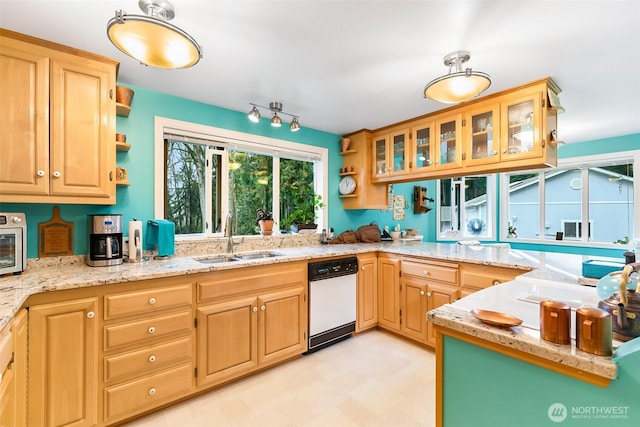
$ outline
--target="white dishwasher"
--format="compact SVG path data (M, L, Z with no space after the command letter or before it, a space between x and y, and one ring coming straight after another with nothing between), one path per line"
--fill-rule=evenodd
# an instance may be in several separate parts
M358 269L357 257L352 257L308 264L309 291L309 340L307 353L313 352L350 337L355 330L356 316L356 276Z

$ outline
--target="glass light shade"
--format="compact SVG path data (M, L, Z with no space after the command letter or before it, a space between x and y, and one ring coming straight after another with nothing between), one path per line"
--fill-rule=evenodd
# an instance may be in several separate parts
M261 117L260 113L256 106L253 106L253 108L248 115L249 120L255 123L258 123Z
M440 77L427 84L424 90L424 96L443 103L454 104L470 100L486 90L490 86L491 82L489 75L485 73L471 71L469 68L466 72L462 71L448 74Z
M271 126L276 127L280 127L282 124L282 122L281 118L276 114L278 113L274 113L274 115L272 119L271 120Z
M201 49L195 40L188 34L172 24L151 17L138 15L127 15L120 11L120 16L116 11L116 17L110 20L107 27L107 34L109 39L119 50L146 65L164 69L188 68L198 63L202 56Z

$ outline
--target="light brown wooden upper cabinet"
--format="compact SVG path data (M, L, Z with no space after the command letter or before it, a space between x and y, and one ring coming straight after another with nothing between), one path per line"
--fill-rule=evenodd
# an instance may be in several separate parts
M498 162L501 160L500 151L500 104L496 103L479 104L476 108L471 109L464 114L463 123L464 130L463 135L463 143L462 162L465 166L470 165L484 165Z
M560 89L549 77L449 108L444 110L389 126L373 132L373 143L372 181L391 183L530 169L557 165L557 115Z
M448 170L460 168L462 165L462 112L436 117L435 123L435 127L437 134L438 142L435 147L436 153L436 170Z
M409 151L408 149L411 136L410 128L404 127L402 128L395 128L385 132L373 135L374 152L374 158L372 174L374 180L383 181L387 178L395 178L409 175Z
M351 175L356 182L356 188L353 193L339 196L342 200L344 209L387 209L389 205L388 198L388 185L384 184L376 184L372 183L372 176L370 166L373 162L373 145L370 131L363 130L344 136L351 140L349 151L339 153L343 160L343 165L342 172L338 173L342 177ZM348 172L343 172L346 167Z
M412 130L412 138L410 146L410 162L409 166L411 174L429 172L435 170L435 151L436 139L435 124L432 119L419 121L414 124Z
M0 29L0 91L9 102L0 103L0 122L4 123L0 132L0 194L4 202L115 204L115 84L118 63L113 60L6 30Z

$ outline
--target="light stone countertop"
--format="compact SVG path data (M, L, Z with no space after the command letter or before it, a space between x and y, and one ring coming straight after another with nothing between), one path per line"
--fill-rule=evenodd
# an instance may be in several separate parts
M575 340L572 340L570 345L561 345L548 342L540 338L540 334L538 330L522 326L503 328L484 324L471 315L469 311L460 309L449 305L445 305L427 313L427 319L437 325L443 326L471 336L530 354L577 369L613 380L617 378L617 365L609 356L599 356L583 352L576 348Z
M5 326L30 295L52 291L104 285L149 279L210 272L251 266L328 257L345 256L375 251L379 251L401 255L427 257L458 262L467 262L523 269L523 273L533 278L574 283L580 283L581 262L584 256L514 250L498 246L473 247L455 244L431 243L408 241L331 245L320 245L317 236L309 238L282 238L257 236L245 239L236 252L267 250L278 252L283 256L273 258L212 264L203 264L193 259L210 254L219 254L226 241L222 239L203 241L192 240L185 242L176 242L176 256L165 260L152 260L142 263L130 263L109 267L90 267L85 264L82 256L28 260L28 268L22 274L0 277L0 330Z

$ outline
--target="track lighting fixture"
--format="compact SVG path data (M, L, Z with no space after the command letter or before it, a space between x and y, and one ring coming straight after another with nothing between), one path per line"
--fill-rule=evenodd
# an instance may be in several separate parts
M251 103L252 108L248 115L248 119L257 124L260 120L261 116L259 108L267 109L274 113L270 122L271 126L276 127L281 127L282 123L282 120L278 114L278 113L292 117L292 120L289 127L290 131L295 132L300 130L300 126L298 116L291 114L282 111L282 103L278 102L271 102L268 107L262 106L257 104Z

